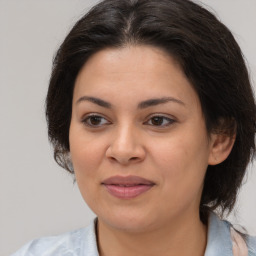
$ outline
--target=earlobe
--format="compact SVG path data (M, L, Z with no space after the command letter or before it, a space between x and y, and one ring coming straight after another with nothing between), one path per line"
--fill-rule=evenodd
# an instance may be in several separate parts
M221 134L212 134L211 137L211 145L209 157L208 162L209 165L215 165L219 164L225 160L229 155L233 147L235 140L236 136L235 135Z

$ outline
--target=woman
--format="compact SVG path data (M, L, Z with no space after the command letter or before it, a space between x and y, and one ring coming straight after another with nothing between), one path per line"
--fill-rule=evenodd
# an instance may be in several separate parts
M46 103L49 138L54 147L56 161L74 175L84 200L98 217L89 227L58 236L32 241L14 255L98 255L102 256L129 255L199 255L256 255L256 239L236 232L229 223L219 219L212 211L218 209L221 215L232 210L247 166L255 151L255 103L245 64L240 49L229 30L205 9L188 0L105 0L94 7L75 25L62 44L55 58Z

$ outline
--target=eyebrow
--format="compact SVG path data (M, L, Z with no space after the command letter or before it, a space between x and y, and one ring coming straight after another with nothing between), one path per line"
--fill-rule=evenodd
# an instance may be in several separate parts
M93 97L86 96L82 96L84 97L79 98L76 103L77 104L81 102L88 101L98 105L102 107L110 109L112 106L111 104L101 99Z
M178 99L171 97L164 97L160 98L155 98L146 100L139 103L137 108L140 109L144 109L148 107L154 106L167 103L168 102L172 102L180 104L184 106L185 106L185 103ZM112 107L111 103L105 101L101 99L94 97L86 96L82 96L84 97L79 98L76 103L77 104L81 102L88 101L105 108L111 109Z
M165 97L161 98L155 98L144 101L139 103L138 106L139 109L143 109L148 107L155 106L161 104L167 103L168 102L172 102L180 104L185 106L185 103L178 99L171 97Z

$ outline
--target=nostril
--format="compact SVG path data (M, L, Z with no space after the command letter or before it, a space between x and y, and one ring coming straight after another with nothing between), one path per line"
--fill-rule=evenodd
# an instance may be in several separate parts
M144 159L145 155L145 154L144 150L140 147L135 148L117 145L118 144L112 144L107 148L106 153L106 157L112 162L119 162L122 164L126 165L130 163L135 163L139 162Z

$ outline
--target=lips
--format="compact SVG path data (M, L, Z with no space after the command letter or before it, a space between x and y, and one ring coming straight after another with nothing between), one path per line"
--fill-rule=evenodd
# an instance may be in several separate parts
M110 194L115 197L122 199L131 199L137 197L151 189L155 184L154 182L148 180L138 176L125 176L127 177L121 176L113 176L103 181L102 183Z

